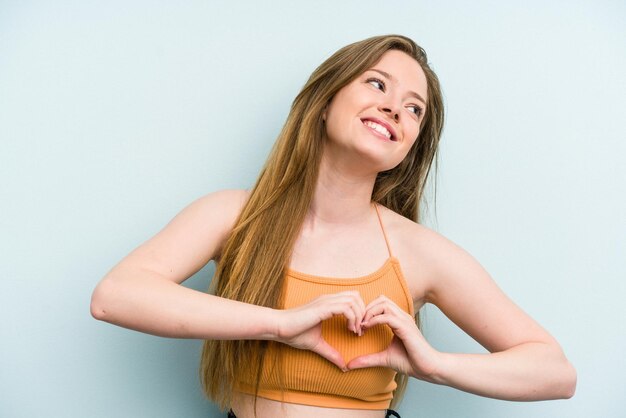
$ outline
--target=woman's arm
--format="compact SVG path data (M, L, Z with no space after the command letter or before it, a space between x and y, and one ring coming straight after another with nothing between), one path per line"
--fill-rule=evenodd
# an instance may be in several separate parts
M346 365L339 354L321 338L321 321L335 315L344 315L348 320L348 327L358 333L365 306L356 292L344 292L319 298L298 309L278 310L253 305L218 297L179 285L218 255L236 220L247 196L245 191L230 191L213 193L199 199L184 209L159 233L130 253L104 277L93 292L91 303L91 312L94 318L139 331L166 337L209 339L263 339L280 341L296 347L313 350L343 369Z
M491 354L441 354L437 368L432 377L434 381L485 396L513 400L533 400L573 397L576 384L576 372L565 356L557 341L544 329L506 296L498 287L484 268L467 252L442 236L431 231L432 237L431 255L432 263L430 290L427 295L427 301L436 305L445 315L487 349Z
M511 301L497 286L480 264L464 250L435 232L421 227L419 248L424 256L422 267L424 274L420 279L426 281L426 301L435 304L449 318L488 350L488 354L462 354L437 352L427 343L409 316L384 297L366 306L365 329L379 323L385 323L393 329L397 338L387 351L373 356L358 359L348 365L350 368L386 364L420 379L446 385L487 397L511 400L537 400L573 397L576 384L576 372L563 353L555 339Z
M197 200L184 209L157 234L134 250L107 273L93 292L91 303L91 313L97 319L136 330L166 337L199 338L210 335L223 338L236 337L260 338L270 334L270 310L250 307L180 286L180 284L217 256L245 201L245 191L230 190L213 193ZM228 314L228 309L243 310L252 321L239 324L240 317Z

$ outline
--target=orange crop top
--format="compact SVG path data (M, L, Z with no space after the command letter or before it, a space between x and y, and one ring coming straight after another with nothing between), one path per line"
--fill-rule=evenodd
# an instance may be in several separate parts
M325 407L356 409L388 409L396 384L394 379L397 372L391 369L380 367L360 369L344 372L317 354L307 350L299 350L284 344L270 343L267 350L258 393L259 397L285 402ZM386 295L405 311L414 316L412 300L398 261L392 254L377 206L375 205L377 214L390 256L378 270L368 275L356 278L333 278L310 275L287 269L285 281L283 310L305 304L318 296L349 290L358 290L366 305L381 294ZM360 337L349 331L344 316L335 316L322 322L322 335L328 343L337 349L347 363L357 356L382 351L390 344L393 334L388 325L378 325L368 330ZM236 382L236 391L254 395L254 381L241 381ZM276 361L282 361L284 391L280 389L277 377L271 372Z

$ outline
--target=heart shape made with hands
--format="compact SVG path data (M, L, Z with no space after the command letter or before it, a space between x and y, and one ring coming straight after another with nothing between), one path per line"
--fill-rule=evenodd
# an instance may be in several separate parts
M410 338L414 341L423 338L417 327L414 318L386 296L380 296L372 301L366 306L356 290L329 295L324 295L297 309L300 314L312 313L317 314L317 321L297 336L296 341L287 342L290 346L315 352L344 371L368 367L389 367L403 373L408 373L411 369L405 339Z

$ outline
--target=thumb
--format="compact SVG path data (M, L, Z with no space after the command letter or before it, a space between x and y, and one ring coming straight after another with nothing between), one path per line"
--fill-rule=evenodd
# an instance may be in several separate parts
M315 352L327 360L334 364L344 372L348 370L344 360L340 353L323 339L321 339L318 343L311 351Z
M360 356L353 359L348 363L347 368L350 370L370 367L387 366L387 358L386 351L381 351L381 352Z

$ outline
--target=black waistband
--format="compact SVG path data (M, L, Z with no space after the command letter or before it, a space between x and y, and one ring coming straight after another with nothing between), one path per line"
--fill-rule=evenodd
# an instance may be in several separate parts
M401 418L401 417L396 411L389 409L386 411L386 415L385 418L389 418L393 417L397 418ZM232 410L229 410L228 413L227 418L237 418L235 414L234 414Z

